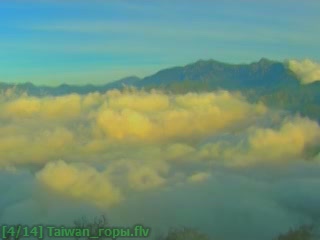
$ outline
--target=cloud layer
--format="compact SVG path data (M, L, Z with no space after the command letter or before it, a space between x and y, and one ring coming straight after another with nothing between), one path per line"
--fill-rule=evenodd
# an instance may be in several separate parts
M285 170L300 165L304 167L310 164L318 170L320 143L320 127L317 122L306 118L272 110L260 103L254 104L248 102L240 94L222 91L208 93L168 94L156 91L149 92L128 89L121 91L115 90L104 93L92 93L85 95L74 94L56 97L30 97L25 94L17 95L12 89L0 95L0 165L3 173L18 181L23 177L32 191L8 195L11 204L3 202L2 219L14 219L23 208L26 216L34 215L47 221L59 218L52 213L51 206L57 209L74 204L89 209L107 210L120 225L124 218L127 223L133 222L132 211L141 211L142 215L136 221L148 221L156 226L167 227L159 222L175 211L182 216L167 223L197 225L182 212L174 209L174 204L187 206L195 201L193 194L208 194L202 197L205 204L198 203L194 211L210 212L221 215L220 207L227 214L223 220L227 225L228 215L234 214L240 218L248 210L255 221L267 214L271 220L274 216L285 221L281 226L285 227L296 222L302 213L308 220L311 216L310 211L303 210L304 205L287 214L284 209L293 203L278 192L279 185L272 185L269 175L272 174L282 182L291 181ZM170 212L158 212L159 220L152 219L148 214L154 204L159 204L162 198ZM239 196L242 201L239 208L234 207L235 194ZM226 235L228 231L215 229L219 237ZM267 209L255 212L260 204L266 204ZM233 190L240 182L244 192ZM269 230L273 233L279 231L278 227L272 226ZM247 194L253 203L248 205L245 201ZM234 231L240 233L236 225L232 225ZM216 218L215 223L224 228ZM227 176L238 180L230 181ZM284 204L283 209L276 204ZM250 235L242 234L250 240ZM250 192L254 188L257 193ZM269 198L262 194L270 194ZM189 214L197 214L190 210Z
M91 201L97 205L102 206L97 198L104 199L111 191L110 205L122 199L119 189L114 188L112 181L127 189L142 191L165 186L176 178L169 170L178 166L199 165L191 174L179 169L181 175L185 175L186 181L199 182L206 180L209 174L200 169L208 164L223 164L227 166L244 166L259 162L277 163L302 158L309 146L313 147L320 139L320 129L317 123L305 118L297 117L288 117L274 127L259 126L260 121L272 115L263 104L250 104L241 95L223 91L202 94L192 93L181 95L170 95L155 91L147 92L127 89L123 91L113 90L104 94L94 93L82 96L74 94L65 96L36 98L25 95L17 96L9 92L2 94L0 103L3 110L0 115L1 126L0 151L2 167L36 166L41 169L36 178L50 189L82 200ZM89 186L104 184L106 193L95 196ZM88 166L85 171L75 167L79 162ZM115 172L127 181L118 182ZM78 186L84 183L88 184L87 190ZM68 176L70 181L58 182ZM109 201L104 205L109 206Z

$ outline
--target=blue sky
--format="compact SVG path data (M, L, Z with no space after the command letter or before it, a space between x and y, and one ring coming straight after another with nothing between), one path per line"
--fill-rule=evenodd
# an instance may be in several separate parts
M194 0L184 1L180 0L168 1L145 1L141 0L131 1L112 0L108 1L96 0L91 1L33 0L2 0L0 6L0 82L24 82L28 81L38 84L56 85L62 83L80 84L87 83L106 83L130 75L145 76L167 67L186 64L202 59L213 59L233 63L253 62L263 57L277 60L309 58L320 61L320 34L318 30L320 2L313 0L308 1L284 0L255 1L251 0L228 1L198 1Z

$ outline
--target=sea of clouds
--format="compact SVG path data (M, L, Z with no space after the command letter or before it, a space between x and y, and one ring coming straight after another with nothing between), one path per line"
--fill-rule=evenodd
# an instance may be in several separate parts
M155 91L127 89L82 95L74 94L55 97L34 97L8 90L0 94L0 188L1 192L0 207L0 223L41 223L72 224L73 220L83 215L90 216L106 213L112 225L127 225L140 223L154 228L153 235L173 226L192 226L218 239L270 240L276 235L298 225L317 221L320 213L317 207L320 200L318 188L320 183L319 172L320 126L316 121L276 109L270 109L261 103L251 104L239 93L224 91L205 93L171 94Z

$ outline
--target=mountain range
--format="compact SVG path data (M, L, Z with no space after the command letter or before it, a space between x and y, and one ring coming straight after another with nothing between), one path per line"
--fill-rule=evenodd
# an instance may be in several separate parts
M309 84L301 84L298 77L284 63L262 58L260 61L247 64L228 64L213 60L200 60L194 63L179 67L175 67L162 70L150 76L145 77L141 79L137 77L133 76L109 83L101 85L95 85L89 84L81 86L75 85L62 84L56 87L42 86L37 86L31 83L14 84L4 83L0 83L0 91L4 91L9 88L14 88L19 92L26 92L30 95L35 96L58 96L72 93L85 94L92 92L104 92L113 89L121 89L127 86L132 86L136 88L148 90L153 89L157 89L172 93L201 92L207 92L222 89L232 91L240 91L249 101L254 102L260 101L271 107L284 109L295 112L320 121L320 80Z

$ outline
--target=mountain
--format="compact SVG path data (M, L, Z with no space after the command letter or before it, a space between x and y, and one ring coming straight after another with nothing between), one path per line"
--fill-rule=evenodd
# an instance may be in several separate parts
M150 89L155 88L176 93L184 93L190 91L202 92L223 89L231 91L239 91L246 96L249 101L254 102L260 101L273 108L285 109L320 121L320 81L314 82L310 84L302 85L296 75L283 63L262 58L260 61L249 64L228 64L212 60L203 60L181 67L176 67L160 71L137 82L136 87L141 88Z
M31 95L39 96L48 95L58 96L72 93L85 94L91 92L104 92L111 89L121 89L125 86L133 86L139 89L143 89L148 90L153 88L174 93L185 93L191 91L199 92L210 91L221 89L232 91L239 91L247 97L249 101L254 102L261 101L271 107L285 109L305 115L315 119L320 120L320 82L315 82L310 84L302 85L296 75L283 63L262 58L260 61L247 64L228 64L213 60L200 60L194 63L181 67L175 67L162 70L152 75L142 79L133 76L99 86L90 84L81 86L63 84L57 87L36 86L31 83L15 84L0 83L0 90L4 91L9 88L14 88L20 92L26 92Z
M95 85L91 84L81 85L76 85L62 84L56 87L42 86L37 86L29 82L16 84L0 83L0 91L6 91L7 89L14 88L18 92L25 92L29 95L36 96L57 96L64 95L72 93L82 94L86 94L92 92L98 92L102 93L112 89L120 89L127 85L128 86L132 86L142 79L134 76L130 77L124 78L113 82L102 85Z
M255 89L259 89L266 88L272 90L281 87L288 87L289 85L293 87L299 87L299 82L295 75L291 71L287 69L285 65L281 63L262 58L259 62L255 62L250 64L237 64L239 65L228 64L212 60L205 61L201 60L195 63L187 65L184 67L176 67L160 71L153 75L143 79L137 83L137 87L154 88L160 88L176 92L183 92L191 90L212 90L221 89L232 90Z
M103 92L115 88L119 89L125 85L148 89L155 88L174 92L203 91L220 89L233 90L261 89L263 88L271 90L283 87L294 87L298 88L300 84L297 78L283 63L277 62L262 58L260 61L249 64L228 64L212 60L201 60L183 67L175 67L162 70L152 75L142 79L132 76L117 81L102 85L94 85L90 84L82 86L63 84L57 87L36 86L31 83L17 84L14 85L10 84L0 83L0 89L5 89L14 87L19 91L25 91L32 95L60 95L72 93L76 93L83 94L96 91Z

